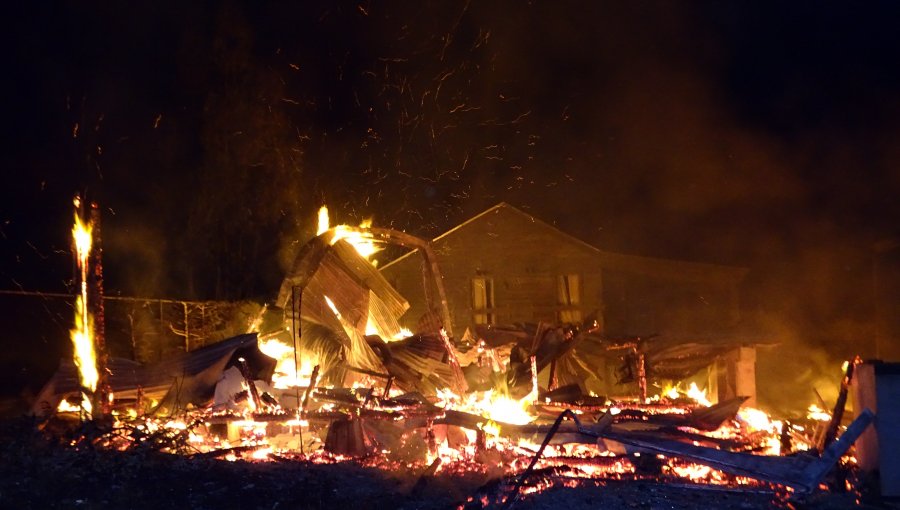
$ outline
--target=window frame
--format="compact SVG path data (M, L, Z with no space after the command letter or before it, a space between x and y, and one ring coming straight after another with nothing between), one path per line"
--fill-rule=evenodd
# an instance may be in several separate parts
M496 318L496 309L493 278L486 275L479 275L471 278L471 297L472 317L474 324L495 324Z

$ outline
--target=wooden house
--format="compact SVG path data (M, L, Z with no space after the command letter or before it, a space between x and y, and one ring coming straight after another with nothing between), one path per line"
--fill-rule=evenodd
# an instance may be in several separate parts
M461 331L476 324L508 324L518 322L580 323L588 317L597 318L606 336L646 336L654 334L690 338L726 335L739 319L738 286L748 270L741 268L613 253L596 248L506 203L500 203L434 239L433 247L439 261L455 331ZM404 317L407 327L414 329L416 320L425 313L420 260L407 254L385 265L380 272L410 303L410 309Z
M738 287L748 270L742 268L622 254L602 250L578 239L506 203L500 203L437 237L432 242L442 273L454 331L458 335L478 324L505 325L520 322L581 323L589 319L597 320L605 338L629 338L657 336L674 343L724 341L740 346L735 330L740 317ZM426 313L420 258L407 254L383 266L381 273L409 302L410 308L400 321L403 326L415 330ZM752 349L736 347L731 360L725 363L718 376L710 378L710 383L728 386L728 391L719 391L719 395L755 395L755 353Z

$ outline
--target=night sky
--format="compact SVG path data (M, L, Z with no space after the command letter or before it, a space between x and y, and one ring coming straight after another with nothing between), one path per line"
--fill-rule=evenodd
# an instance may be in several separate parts
M373 215L375 223L431 238L500 201L509 202L600 248L622 252L750 267L742 298L744 317L809 346L825 346L833 356L850 355L873 336L873 261L891 258L890 240L900 236L900 6L894 2L581 2L549 1L476 2L236 2L21 2L5 12L0 211L0 288L66 292L72 276L69 242L72 194L85 191L101 203L107 294L198 299L273 299L293 251L313 234L315 209L327 202L336 221L352 223Z

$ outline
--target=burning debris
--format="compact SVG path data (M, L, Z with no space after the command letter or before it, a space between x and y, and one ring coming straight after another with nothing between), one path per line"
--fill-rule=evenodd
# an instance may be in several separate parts
M111 357L105 365L111 423L98 422L88 434L80 423L91 418L89 403L98 391L86 301L79 296L75 362L64 364L42 392L34 413L43 416L45 430L58 430L59 423L68 423L71 443L113 450L146 450L206 458L267 462L354 463L395 471L402 467L418 474L410 490L416 492L436 476L467 476L481 481L460 507L511 506L521 497L557 485L569 486L615 480L658 480L729 488L807 493L817 490L838 463L842 473L854 462L847 451L874 418L865 410L837 437L844 400L829 414L817 409L808 421L774 422L762 411L744 407L745 396L712 403L696 383L671 384L651 396L651 383L667 376L683 378L726 351L722 346L687 345L680 349L643 339L606 339L591 320L579 325L526 324L468 330L458 341L453 335L441 275L429 243L398 231L368 227L330 227L323 211L319 235L302 248L281 289L275 308L264 308L248 333L150 366ZM393 243L420 252L429 310L415 333L400 328L400 318L409 306L367 259L376 244ZM620 380L638 383L638 396L600 396L584 390L579 381L597 374L598 358L615 359ZM90 228L77 221L75 236L89 252ZM79 251L83 295L87 296L88 259Z

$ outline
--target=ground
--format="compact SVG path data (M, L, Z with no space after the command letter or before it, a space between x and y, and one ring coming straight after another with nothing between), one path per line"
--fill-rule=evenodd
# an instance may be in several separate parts
M481 508L481 495L496 496L501 486L477 475L455 476L443 475L421 479L421 470L367 468L352 462L317 464L295 460L268 462L231 462L205 457L173 455L149 451L118 452L74 447L48 438L47 434L36 429L33 422L19 419L2 422L0 431L0 509L146 509L189 508L195 510L258 509L423 509ZM537 494L523 495L513 506L517 509L692 509L697 507L735 509L796 508L854 508L853 495L824 493L790 503L768 491L717 489L641 481L584 482L573 488L558 485Z

